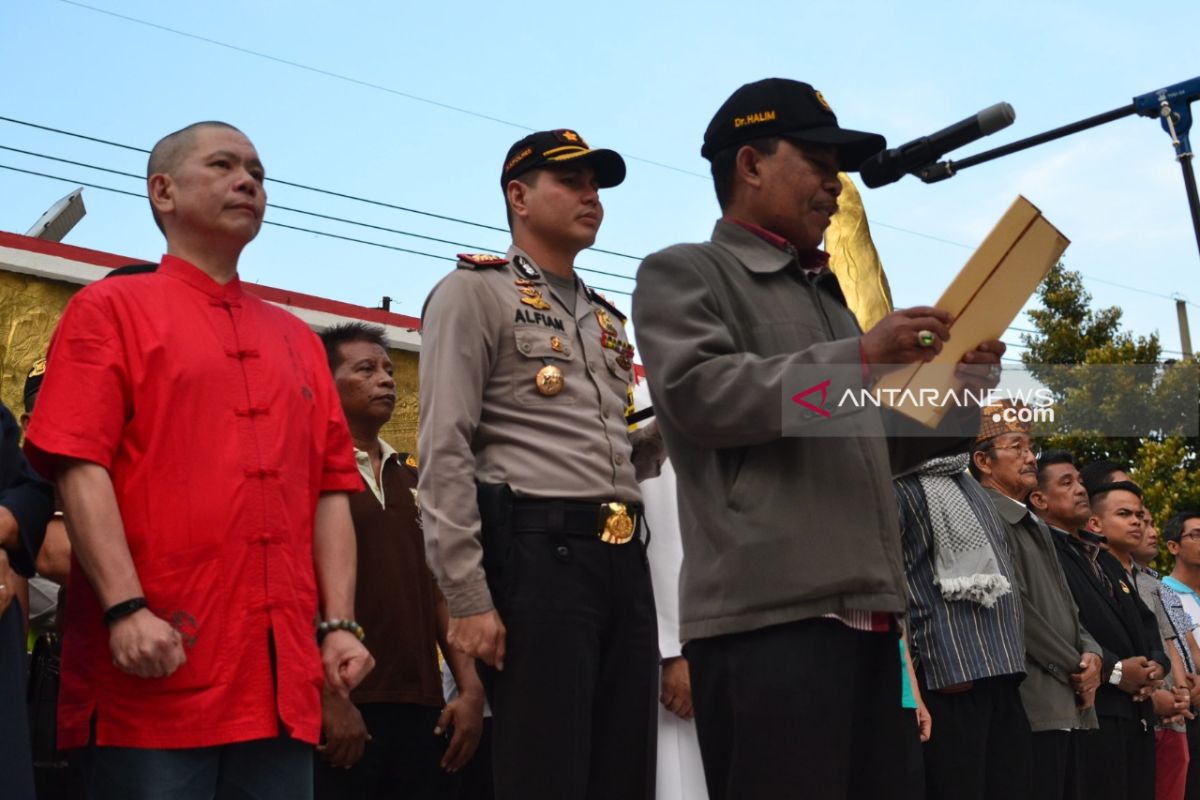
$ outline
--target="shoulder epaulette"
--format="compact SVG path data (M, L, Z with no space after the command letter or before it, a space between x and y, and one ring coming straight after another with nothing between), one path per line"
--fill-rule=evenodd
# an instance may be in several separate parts
M601 294L590 287L586 287L587 295L592 302L599 304L620 319L621 323L625 323L627 319L626 315L620 311L617 307Z
M486 267L498 268L506 265L509 263L508 259L492 254L469 254L461 253L457 255L459 260L457 268L476 269Z

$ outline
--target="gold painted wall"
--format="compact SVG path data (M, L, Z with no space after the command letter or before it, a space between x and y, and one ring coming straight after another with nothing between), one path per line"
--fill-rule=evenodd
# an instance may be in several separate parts
M0 270L0 331L4 337L0 345L0 399L18 417L23 411L23 388L26 374L35 361L44 357L52 331L71 296L81 287L75 284L57 281Z
M52 332L68 301L81 286L0 269L0 332L3 336L0 347L0 399L17 417L23 412L23 387L26 374L34 362L45 355ZM392 419L384 426L381 435L388 443L401 452L415 453L418 403L418 358L415 352L394 349L389 351L394 366L397 389L397 402Z

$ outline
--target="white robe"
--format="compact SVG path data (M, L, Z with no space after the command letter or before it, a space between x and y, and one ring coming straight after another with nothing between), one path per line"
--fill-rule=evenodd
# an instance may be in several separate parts
M681 655L679 636L678 589L679 574L683 556L673 468L668 460L663 464L661 474L640 484L651 540L647 551L658 617L660 655L664 659ZM660 704L657 752L657 800L708 800L694 720L681 719ZM634 390L635 405L639 410L650 405L648 385L642 380Z

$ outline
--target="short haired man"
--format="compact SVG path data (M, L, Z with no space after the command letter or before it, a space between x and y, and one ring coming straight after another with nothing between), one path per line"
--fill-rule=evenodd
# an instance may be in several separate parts
M1175 558L1172 573L1163 579L1164 603L1169 597L1178 602L1192 625L1200 624L1200 542L1200 511L1188 509L1178 512L1164 525L1163 536L1167 550ZM1189 763L1185 796L1200 796L1200 717L1186 722L1189 757ZM1194 672L1200 664L1200 651L1193 632L1184 636L1182 649L1191 656L1189 666ZM1193 707L1200 706L1194 692Z
M615 151L590 148L576 131L562 129L531 134L510 147L500 174L514 239L506 257L466 256L431 292L423 312L419 449L425 464L419 486L428 560L450 609L449 644L489 665L483 676L493 711L495 795L502 800L651 797L654 789L654 730L658 675L655 612L643 545L635 441L647 435L644 427L630 433L624 415L633 378L632 354L618 310L581 282L573 267L576 255L593 244L604 216L598 190L622 183L626 165Z
M1081 626L1078 611L1060 564L1051 531L1024 503L1030 493L1038 489L1039 473L1027 425L993 421L994 408L985 407L978 442L971 455L973 469L1006 527L1007 539L1015 560L1017 590L1024 610L1025 678L1019 689L1033 734L1032 761L1032 797L1060 800L1079 782L1077 748L1078 731L1097 728L1093 697L1098 687L1103 650ZM1057 454L1049 454L1046 458L1060 464ZM1064 464L1073 468L1068 455Z
M153 215L167 238L167 252L158 271L90 285L74 296L56 330L26 449L39 471L55 477L67 518L73 551L59 709L61 748L82 748L88 795L99 798L148 798L170 784L174 800L251 794L260 797L312 797L312 750L320 731L320 685L345 694L372 666L353 613L355 549L347 496L361 486L345 422L319 340L298 318L245 292L236 272L240 253L259 231L265 207L263 164L247 136L226 123L193 124L160 140L149 158L147 186Z
M1080 477L1088 493L1089 497L1097 491L1099 487L1109 483L1121 481L1131 481L1128 464L1108 459L1104 459L1088 463L1080 469Z
M693 701L710 798L787 797L802 785L812 797L897 796L904 737L912 738L911 715L904 716L896 695L900 667L892 615L907 605L890 469L968 446L978 425L976 408L947 416L957 438L887 440L878 409L825 409L811 415L810 438L784 434L784 372L814 367L814 388L833 397L865 388L886 366L931 360L948 334L949 314L927 306L894 312L863 335L818 247L841 192L838 170L852 170L886 143L881 136L841 128L824 98L807 83L772 78L741 87L716 111L700 153L712 163L714 185L723 214L709 243L678 245L647 257L639 271L633 310L657 417L676 469L684 553L680 587L680 633L692 675ZM975 386L994 386L1003 344L989 341L965 356ZM828 422L849 435L817 437ZM836 664L838 691L830 691L831 664Z
M1135 484L1124 482L1100 486L1092 498L1090 515L1057 520L1074 528L1056 533L1055 542L1067 580L1080 613L1081 623L1103 648L1101 682L1095 698L1100 730L1080 738L1080 756L1086 767L1083 773L1083 793L1089 798L1154 798L1155 786L1155 747L1152 704L1144 703L1165 676L1168 660L1163 651L1154 614L1142 602L1116 556L1100 547L1106 539L1141 538L1141 492ZM1086 523L1087 531L1075 526Z
M1123 551L1109 546L1125 567L1142 601L1155 615L1165 652L1170 661L1171 670L1163 682L1163 688L1155 690L1152 698L1158 719L1155 727L1156 749L1156 798L1160 800L1184 798L1190 757L1186 738L1186 720L1191 717L1191 696L1199 687L1193 687L1195 667L1187 648L1187 637L1196 626L1183 610L1178 594L1163 586L1156 571L1148 565L1158 556L1159 534L1153 523L1152 514L1147 510L1143 515L1142 540L1136 545Z
M376 668L347 698L327 690L322 697L324 739L316 772L316 800L368 800L393 796L399 786L413 800L433 800L439 761L445 769L456 770L472 758L482 727L483 690L471 661L446 644L447 609L426 564L416 501L417 469L415 457L396 451L378 435L395 408L395 382L382 327L348 322L320 333L353 441L363 489L349 498L358 554L355 605L361 625L372 631ZM437 655L439 643L461 691L451 703L444 703ZM438 734L452 728L454 734L447 747Z
M34 572L34 562L53 509L52 487L33 472L20 450L21 430L11 412L0 403L0 709L0 779L3 783L5 799L35 800L35 782L29 725L26 712L26 694L27 662L24 600L21 594L22 585Z

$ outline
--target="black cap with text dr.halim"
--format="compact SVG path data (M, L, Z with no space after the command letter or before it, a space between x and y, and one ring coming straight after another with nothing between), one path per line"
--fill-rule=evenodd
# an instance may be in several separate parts
M809 84L788 79L771 78L743 85L730 96L715 114L705 133L701 155L710 161L720 151L758 139L777 136L803 143L832 147L837 150L842 171L855 171L868 158L886 147L886 139L877 134L839 128L836 116L823 96Z
M590 149L586 142L577 132L567 128L533 133L513 144L505 158L501 176L501 187L506 188L510 180L534 169L560 167L576 163L585 164L593 168L599 188L610 188L620 184L626 176L626 166L622 157L611 149Z

